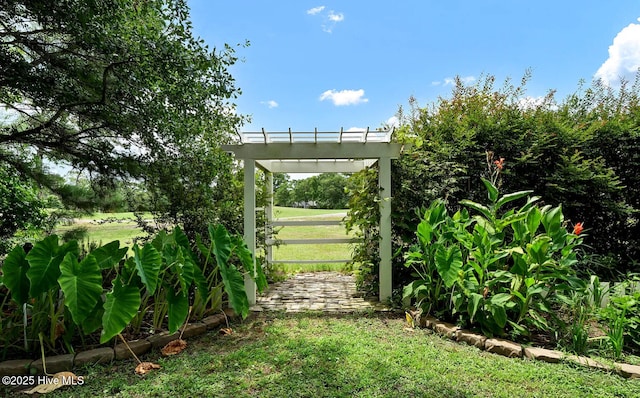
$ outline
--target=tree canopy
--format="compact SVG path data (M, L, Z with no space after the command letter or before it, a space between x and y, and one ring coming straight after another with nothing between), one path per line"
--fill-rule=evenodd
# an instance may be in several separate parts
M175 184L208 190L229 180L230 161L218 146L230 142L243 118L236 114L233 101L240 93L228 68L237 61L233 46L210 50L201 39L194 36L186 2L182 0L113 0L72 0L49 2L22 0L5 0L0 9L0 164L12 171L58 193L65 191L59 179L52 178L45 165L62 162L99 181L107 181L113 177L143 178L163 196L175 189ZM196 181L194 175L205 175L205 179ZM171 182L166 181L168 173L174 178ZM192 173L194 164L200 169Z

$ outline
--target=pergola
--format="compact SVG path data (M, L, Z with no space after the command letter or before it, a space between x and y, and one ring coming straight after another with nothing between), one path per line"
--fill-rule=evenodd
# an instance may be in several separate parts
M315 131L311 132L266 132L263 128L261 132L241 133L241 143L237 145L223 145L224 151L233 152L244 164L244 222L245 240L255 259L256 247L256 201L255 172L257 166L265 172L266 178L268 203L265 209L267 223L273 223L273 172L291 173L315 173L336 172L353 173L378 163L380 198L380 234L379 249L380 255L379 278L379 300L384 301L392 296L392 277L391 260L392 254L391 231L391 160L399 157L403 148L403 144L391 143L392 130L373 130L326 132ZM248 277L244 282L251 305L256 302L256 284ZM338 243L334 240L326 243Z

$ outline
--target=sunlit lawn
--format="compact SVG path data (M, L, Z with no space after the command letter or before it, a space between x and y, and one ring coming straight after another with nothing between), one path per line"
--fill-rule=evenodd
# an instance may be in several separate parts
M523 359L512 359L485 352L438 336L427 330L406 329L403 314L360 314L344 316L310 313L293 315L280 313L255 315L241 324L233 325L233 335L221 335L214 332L189 340L187 350L178 356L162 358L156 350L140 359L159 363L163 368L143 377L134 374L135 362L130 360L103 366L94 366L78 369L75 373L85 376L85 384L51 396L77 397L92 396L134 397L388 397L396 398L413 397L636 397L640 396L640 381L624 379L618 375L568 364L551 364Z
M273 260L341 260L351 258L352 244L307 244L281 245L274 248ZM339 225L303 226L292 226L278 227L277 239L307 239L350 238L354 234L348 235L343 224ZM302 220L325 220L342 221L347 210L331 210L309 209L281 208L277 207L274 211L276 219L289 221ZM276 264L273 269L287 273L307 271L343 271L347 269L345 263L293 264Z
M118 239L122 245L132 246L134 238L144 236L142 230L136 225L133 213L95 213L91 215L81 216L73 225L60 225L55 232L61 235L75 228L86 228L86 242L94 242L98 244L105 244ZM340 260L351 258L351 244L332 244L328 245L310 244L303 245L281 245L274 248L274 259L281 260ZM344 225L334 226L295 226L279 227L278 239L349 238L346 233ZM343 220L347 210L308 209L276 207L274 211L275 218L281 220ZM346 269L345 263L323 263L319 264L276 264L273 269L286 273L309 271L342 271ZM145 214L144 218L151 219L151 214Z

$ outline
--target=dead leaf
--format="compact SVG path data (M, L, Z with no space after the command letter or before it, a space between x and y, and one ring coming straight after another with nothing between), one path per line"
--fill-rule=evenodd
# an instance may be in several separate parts
M136 374L143 375L147 374L149 372L154 369L159 369L162 367L159 365L154 363L148 362L141 362L140 364L136 366L135 371Z
M53 391L64 386L75 385L79 384L79 379L74 373L65 371L57 373L52 376L44 376L46 381L44 384L40 384L29 390L22 391L27 394L39 393L40 394L45 394Z
M164 346L161 350L162 355L167 356L175 355L181 353L187 347L187 343L185 340L181 339L177 339L170 342Z
M221 334L226 335L230 335L234 332L233 331L231 328L221 328L220 331Z

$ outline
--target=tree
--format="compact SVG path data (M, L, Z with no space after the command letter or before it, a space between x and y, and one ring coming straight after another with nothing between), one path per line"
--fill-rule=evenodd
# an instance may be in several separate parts
M182 0L113 0L72 0L52 2L25 0L4 0L0 12L0 105L6 109L4 119L0 125L0 164L60 194L64 188L42 168L33 167L33 158L39 157L48 162L62 162L72 166L96 182L107 184L115 178L142 178L170 201L182 199L170 193L180 182L166 180L167 173L191 187L198 185L192 176L209 175L198 183L207 189L226 190L232 160L219 149L219 145L231 142L235 130L242 121L231 101L240 93L227 69L236 62L233 48L227 45L221 50L210 50L193 33L186 2ZM202 165L198 164L201 157L208 159ZM228 174L221 178L219 172Z

